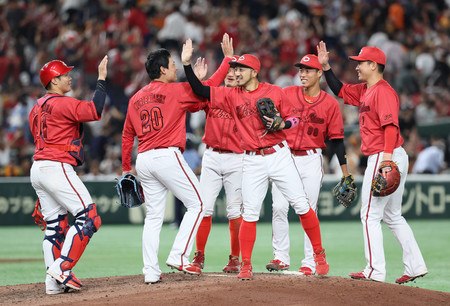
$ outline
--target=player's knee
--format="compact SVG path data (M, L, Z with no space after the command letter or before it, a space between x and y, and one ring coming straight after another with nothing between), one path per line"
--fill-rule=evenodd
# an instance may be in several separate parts
M101 225L101 219L99 215L97 214L96 205L94 204L90 204L86 209L77 214L76 219L76 224L81 227L82 228L80 228L84 236L91 238L95 232L97 232Z
M92 204L88 206L88 213L85 224L83 228L83 231L85 235L90 237L91 238L94 233L97 232L101 225L101 219L99 215L97 214L96 205Z

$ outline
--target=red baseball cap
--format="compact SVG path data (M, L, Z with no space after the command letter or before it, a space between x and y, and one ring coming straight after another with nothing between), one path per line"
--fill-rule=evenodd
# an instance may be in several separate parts
M384 52L378 48L376 47L363 47L360 52L358 56L352 56L348 57L352 60L359 61L372 61L382 65L386 65L386 56Z
M313 54L307 54L302 58L300 62L295 64L294 66L299 67L303 67L312 68L320 70L324 70L319 62L319 61L317 56Z
M256 56L249 54L245 54L239 57L238 57L236 61L234 60L229 62L230 66L233 67L240 66L244 66L255 70L259 73L261 65L259 60Z

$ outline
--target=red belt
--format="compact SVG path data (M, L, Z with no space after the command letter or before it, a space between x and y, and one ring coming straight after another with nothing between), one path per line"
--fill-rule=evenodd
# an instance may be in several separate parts
M291 149L291 153L296 156L304 156L309 155L308 152L308 151L312 151L313 153L317 153L316 149L306 150L295 150Z
M277 146L279 146L279 148L283 148L284 147L284 143L280 143L276 145L275 146L258 149L258 151L245 151L245 154L250 155L260 155L264 156L265 155L269 155L274 153L278 150L274 148Z
M215 152L222 153L235 153L234 151L221 149L211 147L208 145L205 147L208 149L210 149Z

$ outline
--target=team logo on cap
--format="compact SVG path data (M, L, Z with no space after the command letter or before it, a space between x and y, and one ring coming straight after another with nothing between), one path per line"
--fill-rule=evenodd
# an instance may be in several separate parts
M307 62L311 61L310 60L310 58L308 56L304 56L302 60L302 61Z
M238 61L242 61L245 60L245 56L240 56L238 60Z
M362 55L361 54L363 51L363 49L361 49L358 55Z
M233 62L237 62L239 59L235 56L233 56L232 59Z

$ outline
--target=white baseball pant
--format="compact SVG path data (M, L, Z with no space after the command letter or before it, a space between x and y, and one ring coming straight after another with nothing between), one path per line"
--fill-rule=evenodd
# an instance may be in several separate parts
M275 183L280 191L287 200L285 206L291 205L297 214L301 215L308 212L310 208L302 183L289 149L285 141L283 141L284 147L280 148L278 145L274 146L276 152L272 154L263 156L261 155L249 155L245 154L243 165L243 180L242 185L243 207L243 219L248 222L254 222L258 221L262 204L268 190L269 178Z
M398 165L401 175L400 185L394 193L388 196L382 197L373 197L371 193L371 186L379 165L382 160L383 152L368 156L368 162L364 177L361 194L362 205L361 210L361 221L363 226L366 266L363 272L366 277L374 280L384 282L386 275L385 258L383 244L383 237L381 225L382 220L389 228L399 243L403 251L403 263L405 267L404 275L415 276L423 274L428 271L418 245L411 229L401 213L402 205L402 200L408 169L408 155L402 147L398 147L393 152L392 160Z
M143 232L143 272L146 282L153 282L158 280L162 272L159 266L158 257L160 234L166 206L166 197L169 190L179 199L183 202L187 210L184 215L171 250L166 262L174 265L181 266L189 264L189 258L198 228L204 215L204 211L200 184L196 176L186 162L178 147L170 147L163 149L154 149L138 154L136 161L136 170L144 192L146 207L146 215Z
M289 230L288 215L289 207L286 200L281 193L276 184L272 184L273 215L272 222L272 229L273 233L272 240L272 244L274 252L274 258L280 260L290 266L290 258L289 253L290 247ZM301 156L293 156L296 167L299 172L303 188L305 190L306 196L311 207L317 214L317 205L324 175L323 172L323 158L321 153L322 149L315 149L316 153L311 151L311 155ZM304 235L304 251L305 257L302 261L301 266L308 267L315 273L315 264L313 254L313 247L306 233Z
M231 153L221 153L208 149L203 153L202 166L202 172L200 178L200 185L201 185L204 197L205 217L212 216L214 209L214 205L218 195L223 185L226 195L226 204L227 218L230 220L238 218L241 216L242 197L242 172L243 154Z

